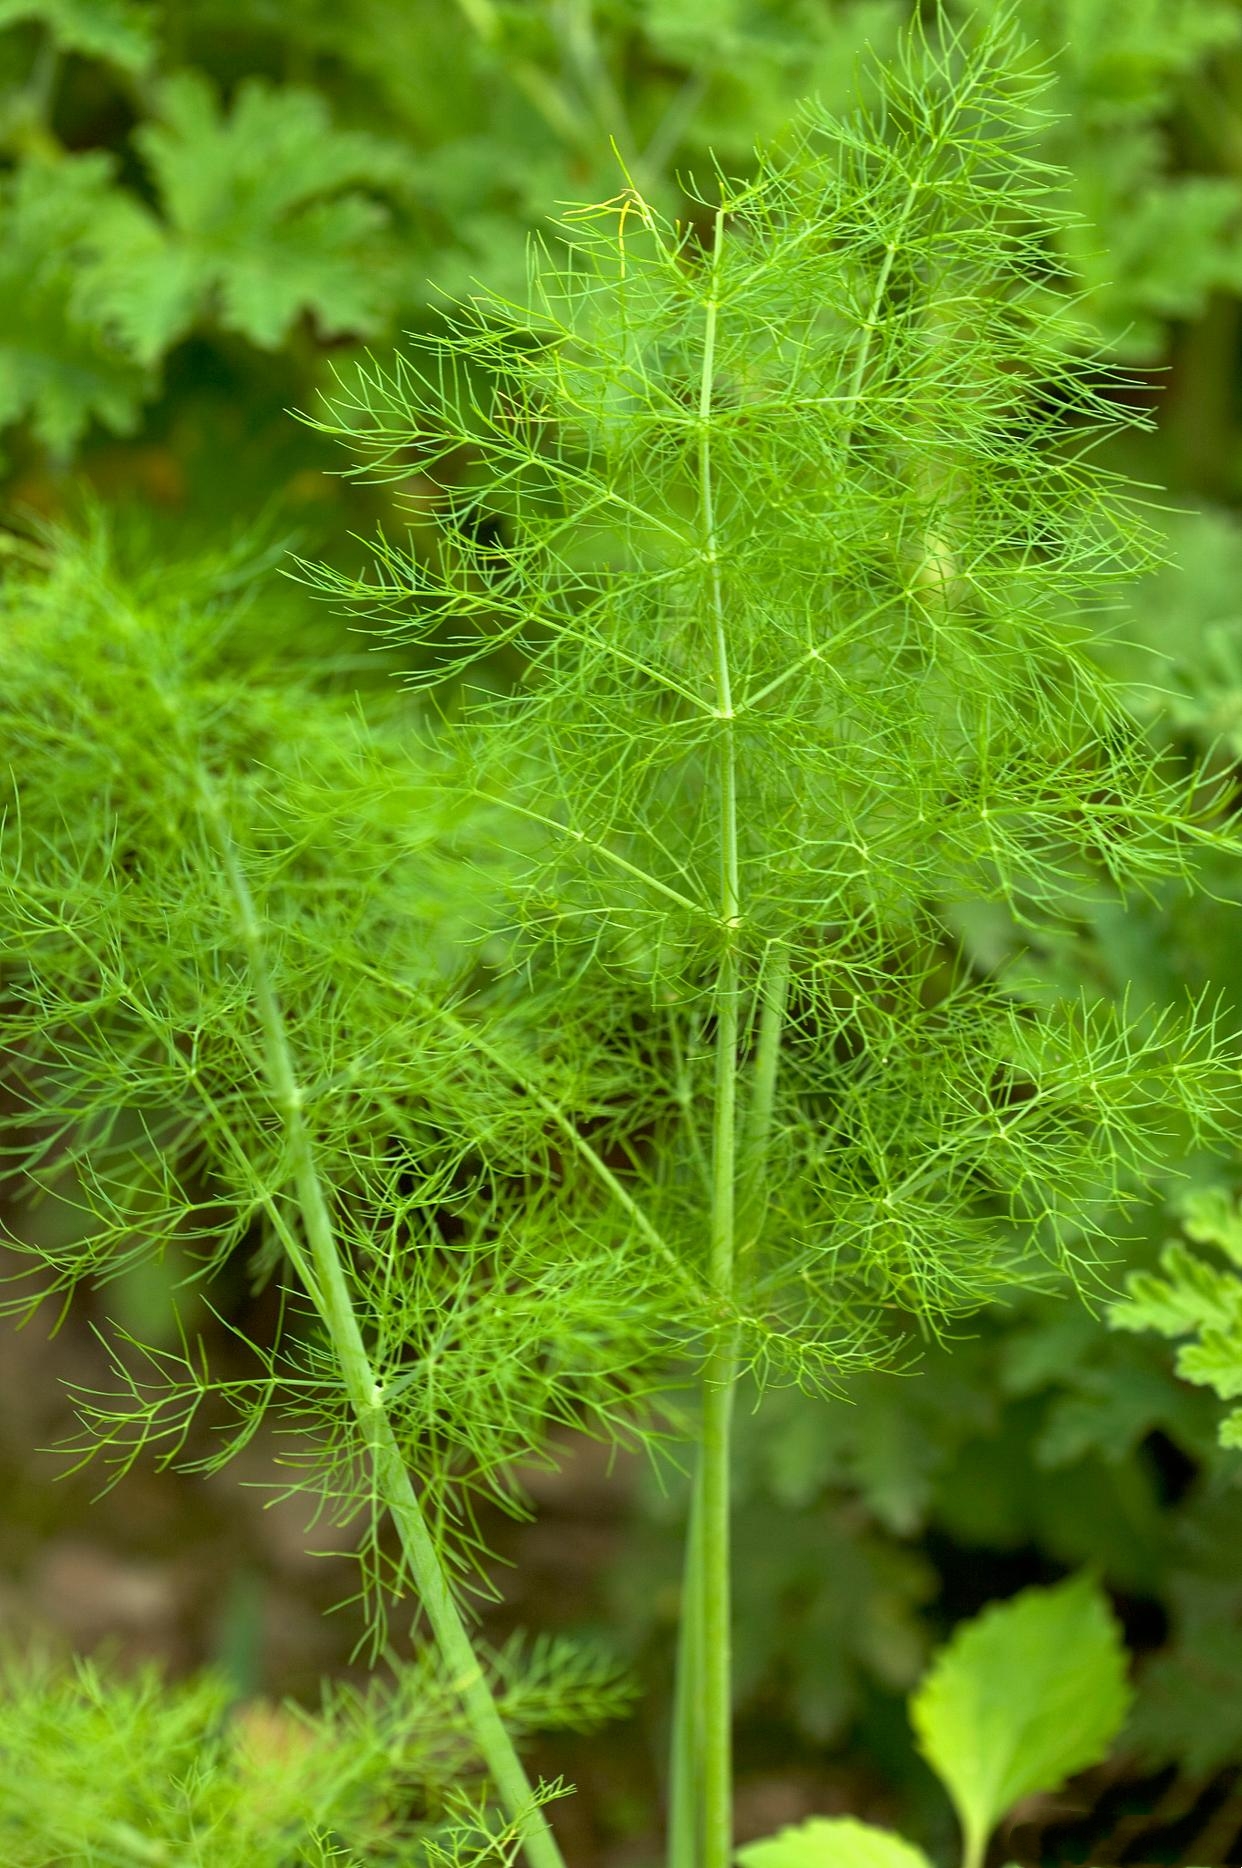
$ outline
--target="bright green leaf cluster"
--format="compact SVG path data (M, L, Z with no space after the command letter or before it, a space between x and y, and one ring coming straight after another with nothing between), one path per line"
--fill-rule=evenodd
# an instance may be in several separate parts
M1178 1349L1176 1371L1186 1380L1212 1389L1224 1401L1236 1401L1242 1394L1242 1213L1228 1192L1217 1188L1188 1197L1183 1208L1183 1228L1191 1242L1217 1247L1227 1264L1214 1263L1179 1240L1169 1242L1161 1254L1159 1272L1138 1271L1127 1280L1127 1299L1110 1307L1109 1320L1114 1329L1153 1330L1170 1339L1191 1338ZM1242 1447L1242 1407L1234 1407L1220 1425L1220 1440L1225 1446Z
M364 1460L365 1438L328 1345L300 1309L319 1292L290 1202L296 1136L306 1133L357 1283L378 1390L408 1458L445 1514L445 1486L479 1487L511 1503L514 1460L545 1457L557 1423L627 1434L684 1329L691 1274L660 1259L628 1219L634 1203L604 1162L639 1040L604 1024L591 1048L561 1055L546 1043L540 1006L502 997L482 1021L457 1001L494 976L509 952L503 930L514 855L480 868L452 858L448 826L462 827L451 772L421 745L407 708L375 697L362 720L331 659L291 674L289 655L244 598L215 602L163 575L138 590L118 579L99 541L53 550L50 570L10 581L4 600L10 671L0 722L13 773L3 834L7 999L0 1030L20 1108L5 1173L17 1192L51 1200L64 1218L57 1243L35 1253L54 1286L113 1279L144 1257L182 1249L206 1278L238 1247L258 1248L261 1276L288 1260L303 1289L289 1300L290 1341L253 1350L254 1374L218 1388L195 1342L160 1351L116 1336L116 1391L79 1397L88 1443L120 1471L146 1446L166 1461L181 1457L204 1403L222 1398L236 1420L208 1462L223 1463L273 1404L303 1432L297 1487L320 1491L331 1514L362 1520L368 1576L379 1582L378 1507ZM263 1007L278 994L297 1090L262 1077ZM471 1532L445 1515L443 1534L468 1551Z

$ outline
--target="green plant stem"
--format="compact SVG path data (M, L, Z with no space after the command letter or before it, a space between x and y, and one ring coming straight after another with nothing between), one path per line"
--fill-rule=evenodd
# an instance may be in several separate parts
M731 1793L730 1456L732 1410L736 1378L736 1337L730 1329L715 1347L704 1370L700 1459L695 1481L687 1546L675 1699L668 1868L695 1868L700 1843L704 1868L725 1868L732 1855ZM735 1158L738 1027L736 965L732 980L734 1011L724 1045L718 1046L711 1272L714 1291L731 1301L734 1255L754 1238L761 1224L780 1052L789 984L789 954L781 948L772 961L765 984L741 1164ZM739 1165L742 1179L741 1208L735 1211Z
M702 1626L699 1578L701 1560L702 1510L699 1474L692 1477L690 1510L683 1569L672 1718L667 1868L696 1868L698 1852L697 1791L702 1765L702 1731L698 1693L702 1667Z
M715 711L720 727L718 770L721 850L720 915L722 946L715 991L716 1024L709 1283L717 1314L717 1332L702 1372L699 1458L688 1541L675 1700L669 1835L669 1868L727 1868L732 1858L732 1682L730 1473L732 1412L736 1379L737 1337L731 1322L738 1243L738 1053L740 1036L741 984L737 938L741 917L735 714L719 553L711 451L711 429L724 207L716 212L699 397L699 495L703 558L707 568L715 663ZM751 1235L760 1220L789 973L787 953L780 949L772 960L764 994L742 1168L744 1179L741 1217Z
M763 985L761 1014L743 1148L743 1193L739 1249L744 1251L755 1241L763 1222L769 1156L782 1037L784 1030L790 974L789 950L781 945L771 957Z
M224 815L212 792L204 785L201 796L237 911L239 932L246 951L264 1042L264 1062L268 1085L283 1122L295 1190L310 1255L311 1296L328 1332L349 1399L370 1450L377 1490L394 1522L416 1591L441 1654L451 1673L480 1751L508 1816L523 1826L524 1847L531 1868L564 1868L563 1858L499 1712L469 1636L382 1401L382 1392L366 1349L303 1110L303 1092L297 1076L283 1013L270 977L263 928Z
M707 568L714 647L716 711L719 722L719 784L721 853L720 912L722 947L716 983L715 1081L709 1282L716 1311L715 1334L702 1375L698 1589L701 1641L698 1693L702 1733L700 1793L702 1868L728 1868L732 1854L730 1515L730 1434L737 1336L732 1324L737 1178L737 1086L740 1025L740 969L737 939L740 909L736 742L732 685L719 557L711 455L712 406L724 208L716 210L699 401L699 491L703 557Z
M700 1458L701 1519L698 1572L702 1637L699 1682L702 1746L700 1780L701 1800L702 1868L727 1868L732 1859L731 1624L730 1502L731 1422L736 1366L736 1333L726 1328L709 1355L702 1378L702 1416Z

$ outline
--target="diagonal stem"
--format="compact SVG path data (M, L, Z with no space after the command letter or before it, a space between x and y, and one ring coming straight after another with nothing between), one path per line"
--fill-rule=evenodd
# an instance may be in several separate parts
M326 1193L319 1174L284 1015L271 978L263 929L222 808L204 783L201 804L223 864L247 956L264 1045L264 1066L269 1090L282 1119L294 1185L314 1279L308 1289L328 1333L350 1402L370 1451L376 1488L395 1526L420 1601L440 1651L451 1672L475 1740L509 1817L521 1825L529 1868L565 1868L560 1850L500 1714L468 1633L385 1408L354 1305Z

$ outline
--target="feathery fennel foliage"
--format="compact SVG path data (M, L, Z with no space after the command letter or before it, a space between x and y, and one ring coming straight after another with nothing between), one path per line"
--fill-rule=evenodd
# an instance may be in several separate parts
M896 1308L935 1328L1050 1259L1085 1272L1118 1200L1162 1163L1162 1114L1174 1108L1209 1128L1223 1072L1206 1007L1144 1030L1110 1007L1019 1003L955 956L949 911L961 898L999 899L1020 922L1066 912L1087 875L1138 888L1185 867L1187 845L1210 834L1202 802L1160 764L1090 659L1091 617L1146 549L1135 501L1092 456L1122 415L1088 370L1065 362L1073 316L1050 260L1054 175L1028 152L1040 84L1003 20L969 48L950 30L910 35L875 108L836 124L808 106L791 144L740 186L717 174L694 223L668 226L634 189L571 216L563 250L536 252L527 304L479 295L392 365L366 368L321 424L355 450L359 475L398 478L417 465L410 546L382 538L374 576L308 572L321 590L416 650L416 685L459 678L463 734L481 798L544 830L518 902L528 1011L546 993L545 1044L566 1059L627 1006L647 1035L629 1093L629 1134L609 1137L628 1204L615 1219L704 1284L700 1484L692 1542L671 1859L720 1865L728 1858L728 1409L739 1368L820 1384L845 1360L875 1353L868 1318Z
M1235 1402L1242 1393L1242 1226L1237 1203L1224 1188L1215 1187L1186 1198L1182 1222L1186 1236L1197 1245L1215 1246L1226 1261L1224 1265L1190 1249L1183 1239L1170 1239L1161 1253L1158 1271L1134 1271L1127 1281L1127 1296L1109 1308L1109 1323L1114 1329L1156 1332L1169 1339L1182 1339L1176 1358L1177 1373L1187 1381L1212 1389L1224 1401ZM1242 1407L1233 1406L1219 1424L1219 1438L1225 1447L1242 1448Z
M699 1472L689 1547L670 1830L674 1868L723 1868L730 1855L728 1482L730 1404L741 1373L828 1390L841 1369L892 1361L906 1329L938 1329L1022 1279L1091 1274L1117 1206L1159 1170L1170 1120L1211 1132L1227 1067L1209 1007L1142 1024L1090 1002L1031 1003L967 966L952 933L954 904L983 896L1025 922L1069 914L1083 877L1143 889L1212 835L1213 797L1162 766L1091 659L1091 614L1146 549L1132 498L1092 457L1120 415L1064 341L1074 322L1050 256L1052 174L1027 152L1040 84L1003 21L977 38L911 33L873 108L833 123L814 108L746 185L715 176L693 223L668 226L634 189L570 216L564 248L537 253L528 305L479 296L391 367L368 366L322 423L357 450L359 474L416 480L410 544L381 541L374 577L304 570L338 604L383 624L454 720L433 735L407 702L348 699L349 670L295 654L233 599L120 588L99 552L64 553L8 590L5 1002L0 1033L20 1097L8 1173L78 1217L30 1239L46 1291L108 1276L175 1243L205 1280L238 1248L287 1284L285 1338L221 1393L192 1341L180 1356L116 1337L116 1392L80 1396L85 1451L203 1460L196 1422L233 1411L215 1465L274 1409L292 1431L293 1487L362 1527L364 1586L378 1624L385 1590L418 1595L508 1817L538 1868L559 1860L456 1602L481 1560L471 1502L481 1494L520 1506L514 1463L551 1456L559 1426L654 1446L678 1426L667 1397L697 1371Z
M0 1838L8 1868L96 1863L104 1868L230 1868L371 1868L410 1861L488 1863L512 1859L520 1839L477 1803L479 1765L454 1682L429 1654L386 1680L376 1676L365 1688L327 1688L318 1712L265 1704L233 1705L227 1684L208 1675L169 1686L149 1669L127 1679L87 1662L67 1670L40 1659L7 1663L0 1677ZM514 1649L492 1658L490 1672L505 1721L519 1733L551 1724L587 1728L625 1703L599 1662L546 1643L521 1660Z
M316 1714L271 1704L233 1705L226 1683L208 1675L168 1686L149 1669L126 1680L87 1662L67 1671L44 1660L5 1664L0 1703L0 1759L7 1766L0 1835L8 1868L48 1868L52 1862L95 1862L106 1868L330 1868L378 1868L382 1862L511 1862L520 1840L476 1802L478 1758L447 1670L426 1657L388 1681L375 1676L365 1689L328 1689ZM514 1655L499 1656L492 1673L502 1712L517 1733L547 1724L547 1703L539 1695L547 1675L557 1678L553 1724L587 1724L616 1710L615 1694L578 1659L546 1647L534 1653L527 1681L514 1676Z
M176 1354L113 1334L115 1388L77 1396L87 1447L122 1470L141 1451L216 1467L248 1440L270 1407L289 1430L291 1485L318 1511L362 1522L363 1584L379 1634L379 1594L415 1586L512 1818L536 1808L452 1598L475 1556L469 1497L479 1487L509 1503L513 1459L539 1456L558 1421L615 1432L641 1409L661 1340L642 1272L589 1237L573 1242L573 1204L545 1226L527 1189L533 1162L554 1149L541 1112L480 1052L448 1009L464 933L486 913L487 880L446 866L436 849L447 806L397 710L376 705L363 722L333 665L290 667L289 643L263 634L244 602L169 588L121 589L98 546L55 551L48 568L5 588L10 673L2 728L13 775L5 820L5 1057L16 1099L5 1164L27 1192L44 1193L61 1222L37 1249L44 1291L113 1278L144 1256L179 1250L204 1280L240 1245L291 1273L284 1340L253 1348L253 1378L215 1382L198 1341ZM381 1552L380 1519L399 1521L396 1569Z

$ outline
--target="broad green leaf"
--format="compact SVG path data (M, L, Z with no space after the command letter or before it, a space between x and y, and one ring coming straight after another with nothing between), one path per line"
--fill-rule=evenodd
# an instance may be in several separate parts
M990 1831L1020 1798L1054 1788L1071 1775L1103 1759L1126 1718L1129 1702L1125 1652L1118 1628L1098 1587L1085 1576L1051 1588L1026 1590L1009 1601L992 1606L959 1630L938 1656L911 1703L911 1715L920 1748L947 1787L965 1831L968 1864L981 1861Z
M1127 1282L1127 1298L1111 1307L1108 1320L1112 1328L1130 1331L1150 1330L1164 1336L1192 1338L1178 1348L1176 1371L1185 1381L1213 1389L1222 1400L1235 1401L1242 1395L1242 1227L1239 1206L1222 1190L1207 1190L1187 1201L1184 1223L1187 1234L1198 1243L1217 1246L1230 1262L1227 1266L1204 1259L1177 1239L1164 1246L1158 1271L1135 1272ZM1218 1434L1227 1447L1242 1446L1242 1410L1234 1410L1223 1421Z
M896 1834L849 1818L811 1818L799 1825L785 1828L773 1836L744 1846L736 1852L741 1868L931 1868L926 1855Z
M132 196L110 202L101 218L89 261L81 271L81 292L92 303L97 317L142 364L154 366L193 325L209 296L210 282L196 253L171 237L156 215Z
M1110 1322L1115 1329L1152 1330L1171 1338L1198 1330L1225 1331L1241 1320L1242 1283L1237 1276L1199 1258L1178 1241L1173 1241L1162 1250L1159 1274L1143 1272L1133 1274L1127 1283L1128 1299L1111 1307Z
M102 314L139 357L152 362L202 316L212 315L262 348L278 348L299 316L310 312L324 335L369 334L382 327L392 310L394 255L381 234L388 214L374 190L403 181L405 157L375 136L335 128L324 99L311 92L247 81L227 114L200 73L181 73L162 86L157 116L135 135L158 195L161 218L137 206L101 245L91 282Z
M1200 1577L1174 1577L1170 1593L1174 1638L1146 1666L1132 1730L1127 1736L1145 1765L1158 1770L1175 1761L1188 1775L1205 1780L1232 1766L1242 1748L1242 1709L1236 1685L1242 1674L1242 1629L1237 1628L1236 1593L1227 1585L1205 1583Z
M54 455L68 454L93 418L118 433L133 427L147 383L146 373L108 335L83 289L82 261L94 228L107 218L116 197L108 158L95 154L53 162L31 159L0 183L0 428L28 418L35 434Z
M1188 1237L1197 1243L1216 1245L1242 1271L1242 1207L1221 1187L1212 1187L1187 1197L1183 1207L1183 1224Z
M1125 1463L1151 1431L1160 1430L1182 1444L1193 1444L1202 1436L1200 1406L1181 1384L1171 1379L1166 1365L1115 1358L1106 1364L1078 1371L1049 1403L1045 1421L1035 1443L1036 1458L1047 1468L1062 1468L1097 1453L1112 1464Z

